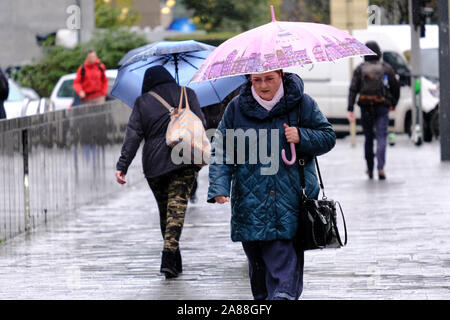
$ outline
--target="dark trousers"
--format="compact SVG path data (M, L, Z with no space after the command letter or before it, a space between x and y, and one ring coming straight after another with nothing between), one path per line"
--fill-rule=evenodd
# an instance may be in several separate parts
M146 179L157 201L160 217L160 225L161 231L164 241L164 249L176 252L179 248L179 241L181 234L188 202L193 185L197 177L198 171L194 168L183 168L155 178Z
M3 101L0 101L0 119L6 119L6 113L4 107Z
M197 179L196 179L193 186L191 193L191 198L192 198L196 197L196 193L198 186L198 184Z
M273 241L255 241L242 243L245 253L248 259L250 281L253 296L255 300L261 300L265 299L270 300L298 300L303 290L303 278L304 256L303 252L299 255L294 249L292 240L275 240Z
M389 108L383 105L375 105L373 106L361 106L361 121L365 137L365 157L367 164L368 171L372 172L374 168L374 138L377 142L376 156L377 160L377 170L383 169L385 165L386 147L386 143L388 131L389 117Z

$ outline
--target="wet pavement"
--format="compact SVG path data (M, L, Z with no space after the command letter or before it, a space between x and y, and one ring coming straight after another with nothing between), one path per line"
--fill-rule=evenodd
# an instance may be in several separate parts
M206 203L207 167L200 171L198 202L189 206L181 241L184 272L178 279L166 280L158 273L162 246L156 203L144 180L108 201L83 207L74 214L56 219L26 234L21 235L0 244L0 299L251 299L246 260L240 244L231 242L229 233L230 206ZM450 229L450 163L440 163L438 141L417 148L404 136L399 136L397 144L387 150L386 181L368 180L364 174L365 166L362 153L362 137L358 136L356 148L351 148L349 139L339 140L334 150L319 159L328 197L341 201L348 225L349 242L346 248L306 252L303 299L450 299L450 245L448 236Z

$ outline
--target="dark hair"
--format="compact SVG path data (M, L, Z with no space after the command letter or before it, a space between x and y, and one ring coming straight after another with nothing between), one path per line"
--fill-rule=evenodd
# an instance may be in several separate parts
M160 65L148 68L145 72L141 92L143 94L150 91L155 87L159 85L168 83L172 83L176 84L176 82L172 76L165 68Z
M377 54L376 56L374 55L368 55L364 56L364 60L367 61L380 60L382 57L382 53L380 48L376 41L369 41L365 43L365 44L368 48Z
M94 53L96 52L96 50L92 48L90 48L87 52L87 54Z

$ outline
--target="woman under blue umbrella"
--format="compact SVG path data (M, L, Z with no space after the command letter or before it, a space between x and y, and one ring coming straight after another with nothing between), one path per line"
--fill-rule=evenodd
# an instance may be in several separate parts
M182 271L182 261L179 242L184 222L184 218L189 198L198 173L199 167L191 163L174 164L171 156L172 150L166 143L166 133L170 118L168 110L149 92L153 91L165 100L169 105L178 106L180 100L181 88L167 70L161 66L155 66L147 69L145 73L140 95L136 100L128 123L120 157L116 166L116 179L119 184L126 183L125 177L129 167L134 158L142 140L145 140L142 155L142 161L145 177L157 201L160 217L160 226L164 244L161 263L161 271L168 278L177 277ZM198 100L194 91L187 87L187 98L191 109L197 116L206 125Z

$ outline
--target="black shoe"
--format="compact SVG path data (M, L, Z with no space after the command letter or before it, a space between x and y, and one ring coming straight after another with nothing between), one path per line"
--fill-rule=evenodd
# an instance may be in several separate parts
M175 267L178 273L182 274L182 259L180 249L178 249L175 254Z
M197 203L198 200L196 194L194 194L196 193L192 194L190 198L190 202L194 204Z
M373 178L373 172L368 170L366 170L366 174L367 174L370 180L374 179Z
M386 178L384 171L381 169L378 171L379 180L385 180Z
M173 278L177 277L179 272L177 271L176 264L176 253L173 252L169 250L164 249L162 252L162 259L160 272L165 274L166 279Z

